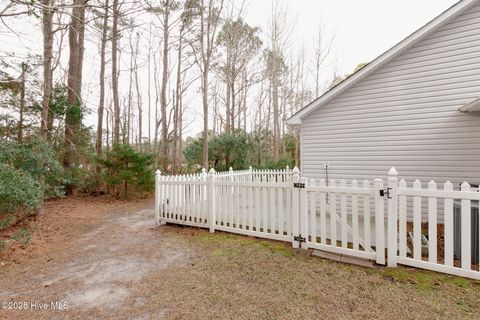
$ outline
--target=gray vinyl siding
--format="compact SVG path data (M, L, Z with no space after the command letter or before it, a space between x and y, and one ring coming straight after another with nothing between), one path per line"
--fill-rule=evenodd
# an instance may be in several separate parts
M340 179L366 179L385 178L390 167L396 167L400 178L407 179L410 187L413 180L420 179L424 188L433 178L441 189L445 181L450 180L456 187L464 181L480 185L480 113L461 113L458 108L480 96L480 5L475 5L466 12L452 19L358 83L302 119L301 136L302 151L301 156L301 169L304 176L311 178L325 178L324 161L329 163L329 178Z

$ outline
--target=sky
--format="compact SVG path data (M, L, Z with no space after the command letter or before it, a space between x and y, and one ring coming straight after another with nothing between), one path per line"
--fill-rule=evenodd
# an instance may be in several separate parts
M294 27L287 50L289 54L295 55L301 47L305 50L307 57L313 57L314 41L320 25L322 27L324 39L331 40L331 53L322 70L324 83L330 81L335 70L339 75L351 73L358 64L371 61L456 3L457 0L329 0L284 0ZM21 56L27 52L41 54L41 27L38 19L29 18L33 25L25 23L20 19L11 21L13 31L20 31L20 36L14 34L0 24L0 57L12 51ZM92 111L96 110L98 91L98 44L87 38L84 68L84 93L87 104ZM271 8L271 0L247 0L245 20L250 24L267 31ZM186 123L190 123L184 135L195 135L202 130L200 92L193 87L191 96L187 101L189 105ZM93 112L85 118L86 125L95 125L97 115ZM126 90L128 75L124 74L120 87ZM128 69L128 59L126 59L123 68ZM65 51L63 59L67 58L69 52ZM233 0L240 5L243 0Z
M313 50L312 40L319 25L323 26L327 37L333 37L333 54L338 62L340 74L350 73L359 63L371 61L459 1L456 0L319 0L286 0L287 4L296 21L295 34L292 41L294 47L304 47L308 50ZM254 25L265 25L265 17L269 16L271 0L254 0L249 3L247 20Z

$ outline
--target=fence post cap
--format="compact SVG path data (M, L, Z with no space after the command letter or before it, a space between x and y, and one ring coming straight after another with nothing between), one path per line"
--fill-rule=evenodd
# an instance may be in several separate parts
M289 165L286 165L286 169L288 172L289 168Z
M233 171L233 168L231 167L229 167L229 171Z
M158 168L155 173L155 175L161 175L161 172Z
M249 170L252 171L253 170L252 166L249 166Z
M201 170L203 174L204 173L207 171L206 168L202 168Z
M296 165L293 169L293 173L296 174L300 173L300 171Z
M397 170L393 167L389 170L388 175L393 176L397 176L398 174Z
M213 168L212 167L209 171L209 174L212 175L216 173L215 169Z

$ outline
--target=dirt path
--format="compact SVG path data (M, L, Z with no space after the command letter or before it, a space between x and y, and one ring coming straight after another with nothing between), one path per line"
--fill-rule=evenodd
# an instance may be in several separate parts
M63 200L52 205L56 209L66 210L64 217L56 218L71 220L45 231L42 224L53 220L46 218L36 229L46 241L32 242L32 248L28 248L24 258L17 253L13 261L2 262L0 285L0 301L28 302L28 310L0 310L0 316L9 318L68 317L80 318L101 316L114 318L115 311L120 309L130 294L131 287L145 277L152 271L160 271L173 263L182 264L189 260L189 253L178 244L161 238L154 228L152 201L129 204L116 203L112 204L97 203L101 208L94 203L79 204L70 206ZM51 310L45 311L38 310L45 303L51 308L50 302L59 302L61 306L68 303L68 309L60 311ZM89 219L81 223L73 218L78 217L77 211L85 214ZM55 237L50 231L59 231L67 226L67 230L63 232L64 236Z
M154 227L151 200L134 203L106 202L101 199L68 199L49 204L47 213L32 223L33 236L31 245L1 256L0 279L0 300L8 301L27 302L27 310L0 310L0 318L5 319L204 319L315 319L373 319L378 318L391 319L480 318L480 286L478 282L410 269L368 269L341 264L309 256L303 251L295 251L287 244L221 233L210 234L204 230L171 226ZM50 302L68 303L68 309L52 310ZM38 310L44 303L48 304L49 310Z

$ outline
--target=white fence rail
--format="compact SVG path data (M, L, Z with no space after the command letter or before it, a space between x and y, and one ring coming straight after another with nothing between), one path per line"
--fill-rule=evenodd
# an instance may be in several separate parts
M318 250L372 260L379 264L394 267L400 264L477 279L480 279L478 261L480 241L477 235L480 225L472 227L472 223L479 224L478 204L480 193L472 190L466 182L455 192L451 183L447 182L440 189L434 181L428 183L428 189L422 189L420 180L410 185L404 180L398 181L396 170L390 170L388 181L377 179L373 181L318 180L301 178L299 170L295 167L292 171L288 168L281 170L258 170L230 171L217 173L213 169L208 173L204 169L201 174L176 176L162 176L158 171L156 177L156 189L155 214L157 223L172 223L205 228L258 237L291 242L294 247L310 248Z

